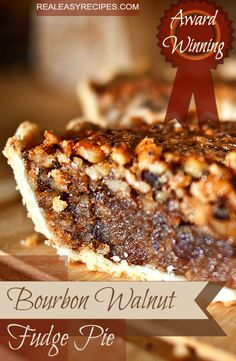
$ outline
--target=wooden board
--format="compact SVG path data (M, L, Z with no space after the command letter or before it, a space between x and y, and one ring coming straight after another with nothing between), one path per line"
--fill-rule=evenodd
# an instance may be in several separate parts
M171 350L181 345L189 345L188 347L196 349L198 353L200 352L199 358L194 359L199 360L226 361L224 360L236 361L236 305L224 305L220 303L216 303L209 306L209 311L229 336L225 337L184 337L145 338L131 338L128 340L138 345L134 347L129 344L129 348L132 360L134 360L135 350L137 350L137 355L144 355L145 352L152 353L155 360L167 360L170 358L163 358L163 355L157 355L167 347ZM4 197L0 198L0 251L13 255L54 255L56 250L44 244L42 237L41 242L31 247L26 247L21 241L34 232L33 226L31 220L27 218L26 211L22 204L19 196L14 190L14 184L11 180L7 191L8 200ZM77 263L69 265L69 279L75 281L95 281L111 280L111 276L103 273L88 271L85 265ZM6 181L3 181L4 187L0 185L0 195L3 188L6 195ZM169 356L173 358L172 354L168 353ZM141 353L140 345L142 349Z

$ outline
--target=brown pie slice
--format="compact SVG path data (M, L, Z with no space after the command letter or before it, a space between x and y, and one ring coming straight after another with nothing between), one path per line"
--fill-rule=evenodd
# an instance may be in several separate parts
M92 80L81 83L78 88L78 94L83 113L86 117L102 127L111 129L118 128L129 128L138 123L152 124L161 119L163 119L170 94L171 89L171 85L156 78L148 72L126 72L115 74L108 79L103 81Z
M175 280L177 279L227 281L222 295L223 299L235 299L236 289L236 122L222 122L217 130L209 125L199 131L193 123L188 130L184 130L175 123L164 124L160 123L151 129L144 126L130 130L103 130L83 124L75 124L66 135L59 135L47 130L42 136L37 126L33 123L25 122L20 125L15 135L8 140L4 152L14 172L17 183L25 204L38 232L43 233L52 245L62 254L68 255L72 259L84 262L89 269L105 272L119 276L125 275L136 280Z
M78 91L79 100L85 117L93 120L94 123L105 128L130 128L138 124L146 124L153 125L163 119L165 115L173 85L166 81L161 80L157 78L149 72L131 72L119 73L112 75L108 80L101 81L92 80L86 81L78 86ZM221 120L236 120L236 102L235 91L236 85L235 81L227 81L222 79L215 82L215 91L219 115ZM195 103L191 102L189 117L192 118L195 113Z

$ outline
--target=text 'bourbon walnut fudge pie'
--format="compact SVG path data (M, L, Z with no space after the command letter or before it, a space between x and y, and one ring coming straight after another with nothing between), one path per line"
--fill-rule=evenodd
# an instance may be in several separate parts
M226 281L226 286L221 294L223 299L235 299L236 289L236 122L221 122L219 129L209 125L200 130L193 124L186 131L174 123L165 124L161 123L150 129L146 128L127 130L102 130L84 127L64 136L46 130L41 139L38 127L32 123L26 122L21 124L14 136L8 140L4 153L13 169L18 186L37 231L43 233L60 254L68 255L71 259L85 262L88 269L106 272L119 276L127 276L136 280L203 280Z

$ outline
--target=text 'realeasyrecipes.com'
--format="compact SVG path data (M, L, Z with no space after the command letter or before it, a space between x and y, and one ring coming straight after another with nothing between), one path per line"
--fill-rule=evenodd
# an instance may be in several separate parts
M104 15L107 13L116 15L117 12L122 13L125 15L139 15L140 5L138 1L128 2L115 1L99 2L85 2L87 1L79 2L62 1L60 2L44 1L38 2L37 0L36 5L36 15L56 15L56 13L61 16L61 13L65 13L69 15Z

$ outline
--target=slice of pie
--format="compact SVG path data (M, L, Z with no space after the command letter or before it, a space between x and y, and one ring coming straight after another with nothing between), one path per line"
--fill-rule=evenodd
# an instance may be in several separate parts
M14 136L8 140L4 153L13 169L18 186L37 231L43 233L59 253L67 255L72 259L84 262L89 269L106 272L120 276L125 275L136 280L173 280L177 279L227 281L227 285L223 297L235 298L236 284L236 122L221 122L219 130L209 125L199 131L193 123L188 130L184 130L175 123L164 124L160 123L152 129L145 128L128 130L102 130L79 123L69 127L69 132L63 136L47 130L41 138L38 127L32 123L26 122L21 124Z
M131 72L127 73L117 73L107 81L97 81L93 80L82 83L78 88L78 94L83 113L88 119L92 119L95 124L105 128L129 128L135 125L144 123L152 125L164 118L171 92L172 84L158 79L149 72ZM221 120L236 120L236 111L235 82L231 82L223 80L218 80L215 85L215 90L219 115ZM189 117L193 118L195 111L195 105L193 101L191 103Z
M170 84L159 80L148 72L129 72L127 73L117 73L105 81L99 81L93 80L80 83L78 90L78 94L83 113L86 117L102 127L111 129L118 128L130 128L135 123L144 122L148 124L152 124L158 120L163 119L170 94L171 88Z

